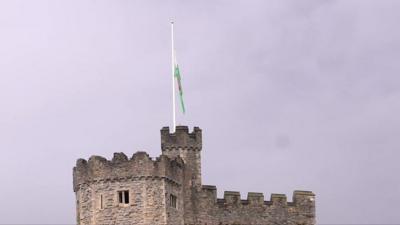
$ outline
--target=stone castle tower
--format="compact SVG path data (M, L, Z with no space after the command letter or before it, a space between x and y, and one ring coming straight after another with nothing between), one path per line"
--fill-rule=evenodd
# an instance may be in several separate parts
M286 196L281 194L272 194L269 201L265 201L262 193L249 192L246 199L241 199L240 192L224 191L224 199L218 199L216 186L202 185L201 171L202 132L197 126L190 134L187 126L177 126L175 133L170 133L169 128L164 126L161 131L161 146L162 154L157 158L153 160L144 152L137 152L130 159L124 153L115 153L111 161L99 156L91 156L89 160L79 159L73 170L73 187L76 195L77 223L83 225L242 225L246 224L261 225L315 225L315 195L308 191L294 191L292 202L287 202Z

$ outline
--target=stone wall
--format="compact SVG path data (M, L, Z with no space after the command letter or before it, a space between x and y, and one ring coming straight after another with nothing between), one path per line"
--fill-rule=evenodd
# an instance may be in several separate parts
M79 159L73 170L73 186L76 194L77 216L77 223L83 225L241 225L315 225L315 195L308 191L294 191L292 202L288 202L286 196L281 194L272 194L270 200L265 200L263 193L247 193L247 199L241 199L240 192L226 191L223 199L218 199L216 186L202 185L201 178L201 164L202 134L200 129L195 127L191 134L186 126L178 126L173 134L166 128L161 129L161 143L162 155L154 160L149 157L146 152L137 152L130 159L122 153L115 153L112 161L99 156L92 156L89 160ZM118 191L125 191L129 191L129 204L119 204ZM176 205L171 203L171 195L176 196Z
M167 224L182 225L184 225L184 200L183 196L184 194L182 186L183 185L166 184L165 188L166 198L166 208ZM169 195L172 194L177 197L177 201L176 208L170 206L170 202Z
M109 225L113 224L118 225L127 225L136 224L141 225L158 224L163 225L172 224L183 225L183 202L177 205L181 208L171 209L168 205L168 197L171 193L176 196L182 196L183 161L178 157L172 160L165 156L161 156L153 161L145 152L139 152L134 154L132 158L128 159L123 153L115 153L114 158L110 161L102 157L97 156L93 156L87 161L79 158L76 166L73 171L74 175L74 191L76 192L77 204L77 220L78 224L87 225ZM118 198L118 191L129 191L129 204L120 204Z
M188 126L177 126L175 132L171 133L168 127L161 128L161 146L162 154L172 159L179 157L184 161L185 167L183 181L183 196L182 196L184 203L184 219L186 224L195 224L196 222L198 195L197 193L201 190L201 161L202 139L202 131L198 127L194 127L193 132L189 132Z
M287 202L286 196L281 194L272 194L269 201L265 201L263 193L248 193L246 200L241 199L239 192L225 191L223 199L217 199L217 191L215 186L203 186L202 191L198 199L200 212L197 219L197 224L208 225L249 225L247 224L257 225L311 225L315 224L315 196L312 192L306 191L295 191L293 194L293 202Z

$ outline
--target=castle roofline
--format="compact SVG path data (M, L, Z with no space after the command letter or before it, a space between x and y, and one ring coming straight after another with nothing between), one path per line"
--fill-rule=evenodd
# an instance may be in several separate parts
M163 127L160 132L161 132L161 147L162 151L169 150L178 149L197 150L201 150L202 146L202 130L198 127L194 127L192 132L189 132L188 126L176 126L175 132L171 133L169 127Z
M156 177L167 178L178 184L181 184L182 172L184 166L184 162L179 156L171 160L167 155L161 155L153 160L146 152L140 151L134 153L130 159L122 152L114 153L112 160L108 160L101 156L94 155L89 158L89 160L81 159L77 160L76 165L73 169L74 185L74 192L78 189L80 185L101 181L107 181L123 179L145 178Z

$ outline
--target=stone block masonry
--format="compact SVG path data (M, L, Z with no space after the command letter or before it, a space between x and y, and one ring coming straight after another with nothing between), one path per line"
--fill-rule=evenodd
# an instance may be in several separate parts
M79 158L73 170L73 188L76 195L77 223L81 225L273 225L315 225L315 195L309 191L294 191L292 201L288 202L286 196L281 194L272 194L269 200L265 200L263 193L248 192L246 199L242 199L239 192L225 191L224 198L218 200L216 187L202 184L201 173L202 131L196 126L192 132L185 126L177 126L175 133L170 133L169 128L165 127L161 129L161 147L162 153L157 159L151 159L146 152L138 152L129 158L124 153L115 153L111 161L99 156L91 156L88 161Z

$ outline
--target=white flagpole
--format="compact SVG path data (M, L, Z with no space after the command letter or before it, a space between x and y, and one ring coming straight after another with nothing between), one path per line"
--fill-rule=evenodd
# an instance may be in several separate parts
M172 48L171 53L172 71L172 98L173 116L173 125L172 130L173 134L175 132L176 124L176 120L175 103L175 81L174 74L175 70L174 53L174 23L175 22L171 21L171 46Z

